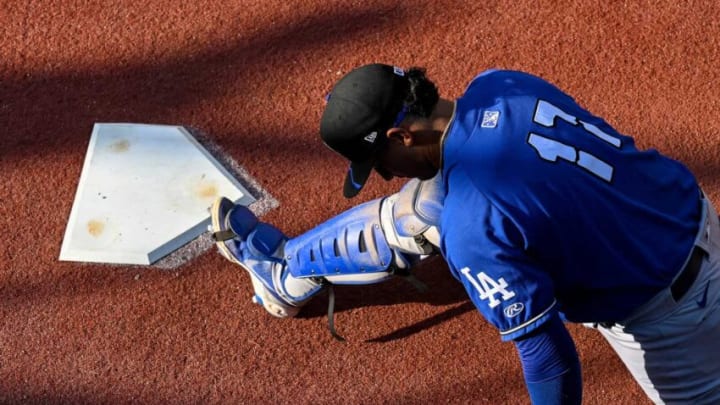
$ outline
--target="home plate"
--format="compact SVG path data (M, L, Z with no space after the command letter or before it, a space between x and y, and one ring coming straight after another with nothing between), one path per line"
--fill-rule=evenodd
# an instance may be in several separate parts
M224 196L239 204L249 206L255 199L185 128L178 126L112 123L94 124L94 126L60 253L60 260L71 261L145 265L152 264L196 238L206 231L210 221L208 209L218 196Z

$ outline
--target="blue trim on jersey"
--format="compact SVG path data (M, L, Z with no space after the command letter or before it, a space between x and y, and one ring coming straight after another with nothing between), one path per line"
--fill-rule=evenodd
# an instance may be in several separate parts
M553 301L551 305L544 311L538 315L524 323L513 328L506 330L500 331L501 336L503 341L509 341L522 336L532 331L542 325L542 320L547 319L551 315L550 312L556 309L556 301Z

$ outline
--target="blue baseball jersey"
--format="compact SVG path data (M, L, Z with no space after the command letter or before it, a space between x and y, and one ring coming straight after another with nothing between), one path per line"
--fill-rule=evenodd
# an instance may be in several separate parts
M605 322L622 320L660 290L669 286L691 250L700 218L698 182L685 166L652 150L638 150L631 139L579 106L571 97L543 79L521 72L493 70L482 73L471 82L463 96L457 100L454 115L443 138L442 173L446 196L440 224L442 252L454 276L461 280L480 313L500 330L503 340L519 338L543 324L554 310L571 322Z

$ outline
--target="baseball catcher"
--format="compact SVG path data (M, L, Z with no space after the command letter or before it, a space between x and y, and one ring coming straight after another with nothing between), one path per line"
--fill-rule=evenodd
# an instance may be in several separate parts
M289 316L325 286L340 283L361 284L381 281L428 255L439 252L480 313L498 330L501 339L516 346L530 399L535 404L578 404L582 402L582 375L578 353L564 322L581 323L601 332L650 399L656 403L720 404L720 222L715 209L686 165L652 150L638 150L633 140L587 110L554 85L538 77L519 71L487 70L473 79L460 99L443 99L422 68L405 69L376 63L357 68L341 78L332 89L320 123L321 141L351 162L342 191L348 199L358 194L374 169L387 180L394 176L414 179L397 194L359 205L296 238L288 239L277 228L263 224L245 210L222 200L213 208L213 222L222 253L250 271L258 302L274 315Z

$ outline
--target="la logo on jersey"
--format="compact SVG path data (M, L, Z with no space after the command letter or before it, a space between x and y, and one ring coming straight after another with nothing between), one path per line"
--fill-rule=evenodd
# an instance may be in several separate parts
M515 293L507 289L508 283L501 277L496 281L483 272L477 273L477 279L472 275L469 266L459 270L479 292L479 297L483 300L488 300L488 304L490 308L494 308L502 302L494 296L497 294L501 294L500 298L504 301L514 297Z

